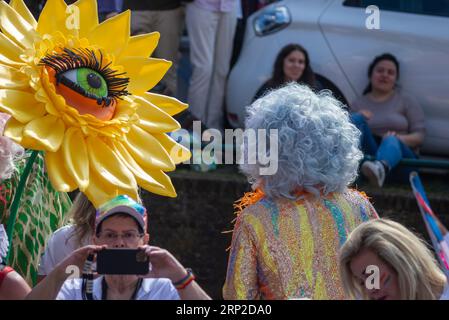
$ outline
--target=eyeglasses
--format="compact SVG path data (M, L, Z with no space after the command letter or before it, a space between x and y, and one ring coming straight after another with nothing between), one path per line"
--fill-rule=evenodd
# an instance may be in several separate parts
M137 243L139 239L144 235L135 231L130 231L126 232L121 235L115 232L111 231L107 231L99 233L99 238L107 243L116 243L120 236L126 244L133 244Z

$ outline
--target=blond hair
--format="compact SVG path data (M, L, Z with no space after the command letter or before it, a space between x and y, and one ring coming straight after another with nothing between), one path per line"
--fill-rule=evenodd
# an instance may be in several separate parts
M385 219L376 219L361 224L352 232L340 250L339 264L341 276L345 292L353 298L369 298L351 272L350 266L351 260L364 249L370 249L397 272L401 300L432 300L439 299L446 282L446 277L440 269L432 253L428 248L425 242L399 223Z
M74 224L75 228L71 236L74 236L79 246L83 244L84 239L91 236L94 232L96 214L96 210L94 206L84 193L79 192L76 197L68 214L71 219L71 222Z

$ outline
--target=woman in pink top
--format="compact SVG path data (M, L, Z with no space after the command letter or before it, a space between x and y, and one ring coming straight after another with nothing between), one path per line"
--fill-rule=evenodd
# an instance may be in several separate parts
M374 185L381 187L385 181L385 177L395 168L402 158L417 158L418 149L424 140L425 130L424 115L421 108L415 99L404 95L397 89L397 81L399 77L399 62L393 55L386 53L376 57L370 65L368 71L370 82L362 96L352 103L351 108L353 112L351 116L353 122L362 133L361 142L361 147L365 154L376 157L374 161L365 161L361 167L362 174Z

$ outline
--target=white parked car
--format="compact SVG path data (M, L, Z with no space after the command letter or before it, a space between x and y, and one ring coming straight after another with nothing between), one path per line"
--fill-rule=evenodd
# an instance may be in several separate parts
M331 89L345 101L350 102L360 95L368 82L367 71L369 65L375 56L387 52L394 54L399 60L401 65L399 82L403 90L417 98L425 112L427 133L422 152L426 154L449 156L449 0L283 0L275 3L253 14L248 20L243 47L239 59L230 74L226 97L228 120L232 126L242 127L245 115L245 106L249 105L258 89L271 75L274 60L281 48L290 43L299 43L308 51L313 69L322 85ZM365 10L370 5L376 5L379 9L379 29L367 29L366 22L372 13Z

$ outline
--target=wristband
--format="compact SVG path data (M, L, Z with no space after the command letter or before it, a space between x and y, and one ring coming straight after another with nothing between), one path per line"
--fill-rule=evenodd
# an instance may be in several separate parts
M187 274L185 277L180 280L176 282L173 282L173 284L177 290L181 290L188 286L191 282L195 280L195 277L192 271L192 269L188 268L186 268Z

